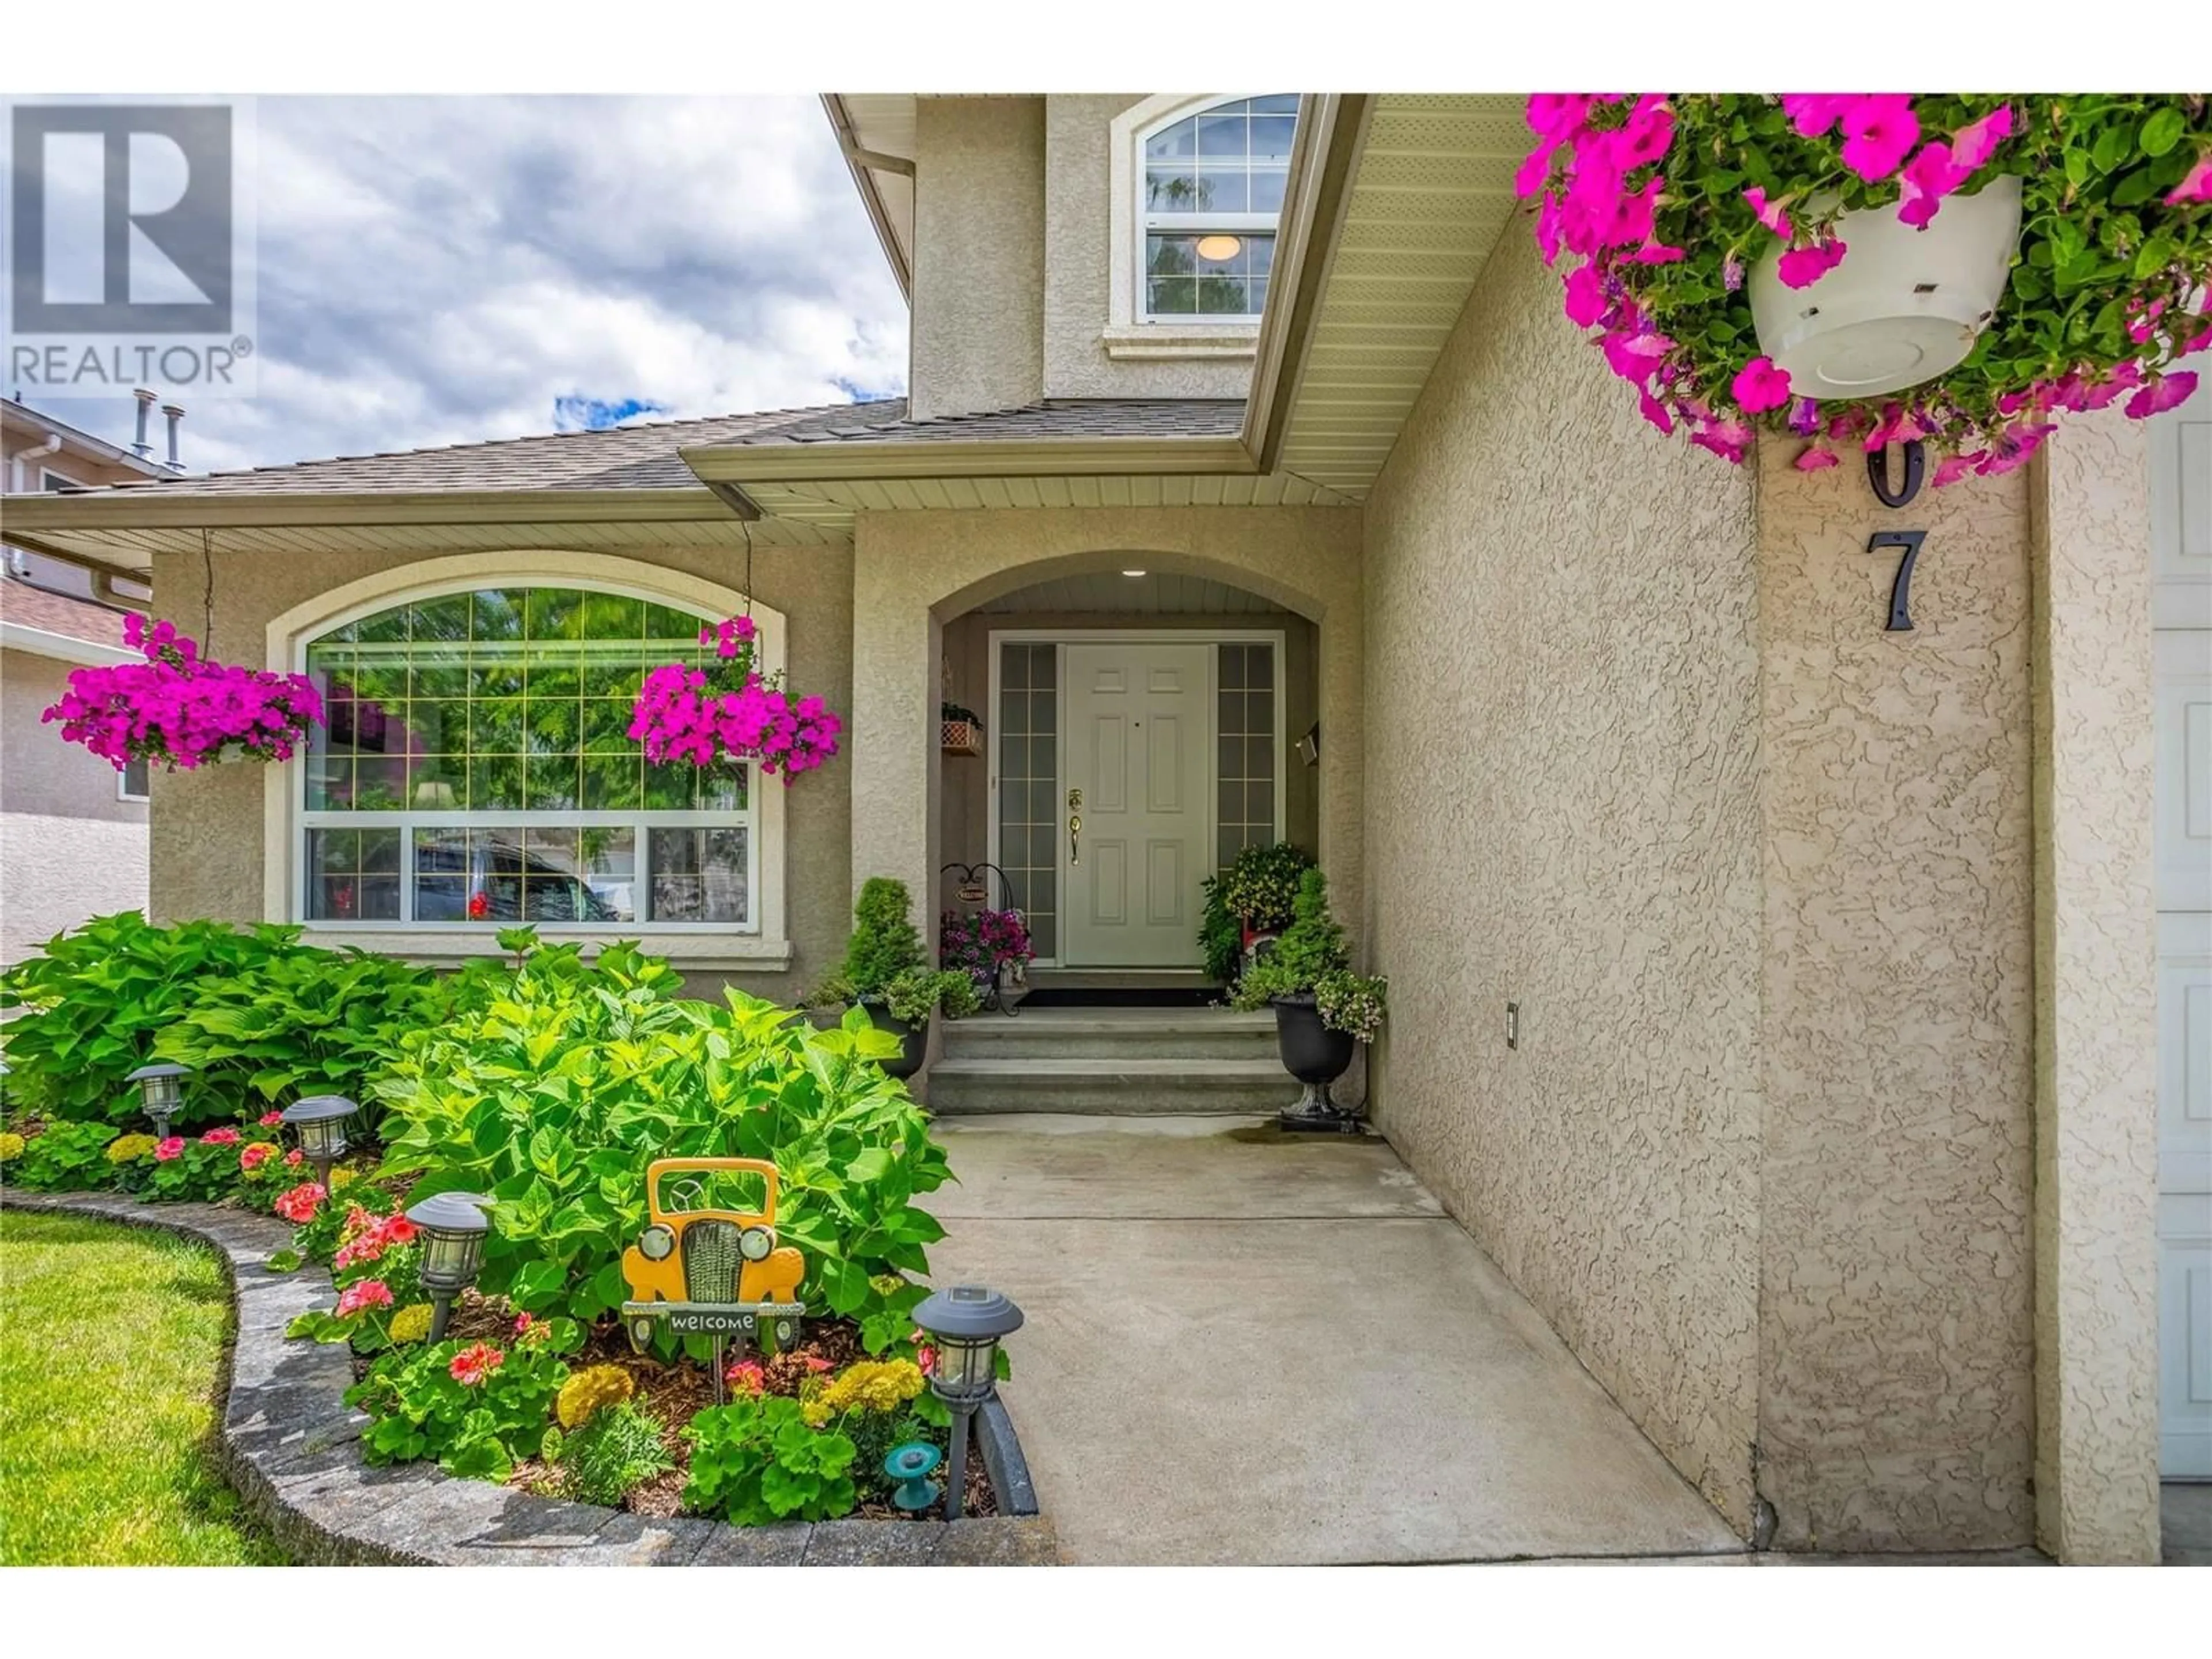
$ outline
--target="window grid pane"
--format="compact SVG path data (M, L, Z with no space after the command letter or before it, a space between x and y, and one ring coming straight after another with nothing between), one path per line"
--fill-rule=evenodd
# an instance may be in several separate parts
M1224 643L1218 647L1217 783L1217 861L1224 870L1245 847L1270 843L1278 838L1274 811L1276 769L1273 653L1270 643Z
M1144 143L1143 210L1152 222L1143 256L1145 308L1149 316L1256 316L1264 310L1273 245L1273 230L1250 230L1254 216L1279 216L1283 208L1297 100L1295 94L1276 94L1224 104L1194 113L1150 136ZM1200 240L1214 244L1215 259L1204 259L1194 252Z
M747 766L650 765L629 732L632 703L647 670L673 660L700 667L714 659L697 637L705 618L630 596L562 587L488 588L403 604L331 630L308 646L306 668L326 702L327 724L310 737L305 785L306 919L495 926L519 919L585 926L652 920L744 926L750 924L751 790ZM657 889L640 854L669 859L670 884ZM641 915L651 894L665 890L665 915ZM456 823L455 816L510 815L511 822Z
M1005 641L1002 645L999 719L999 865L1006 875L1010 904L1024 913L1037 956L1056 957L1057 815L1057 647L1050 642Z

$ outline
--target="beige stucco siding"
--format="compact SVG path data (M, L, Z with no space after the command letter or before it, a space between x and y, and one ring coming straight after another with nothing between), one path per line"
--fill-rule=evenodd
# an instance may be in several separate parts
M1740 1528L1750 1527L1756 1392L1759 1085L1758 675L1751 487L1745 474L1646 435L1626 391L1559 315L1557 282L1518 231L1494 255L1370 501L1367 515L1369 734L1365 783L1371 960L1391 980L1391 1021L1371 1085L1381 1125L1418 1172L1533 1299L1653 1440ZM1520 1048L1505 1045L1507 1000L1521 1006Z
M915 250L910 328L909 407L917 419L1022 405L1042 395L1046 253L1042 235L1045 196L1044 100L1041 98L985 99L923 98L916 105Z
M262 920L264 900L264 781L259 766L233 763L155 778L150 908L159 921L211 917L242 922ZM785 798L785 915L793 957L787 972L744 972L729 980L757 994L787 998L817 980L840 958L849 923L850 800L847 758L842 757L793 784ZM851 708L851 554L841 548L786 549L763 545L755 558L756 597L788 619L786 656L790 685L846 712ZM346 583L416 563L413 556L370 550L309 557L223 551L219 537L212 559L216 625L210 653L225 660L262 662L270 620ZM195 625L201 613L203 568L199 556L161 555L155 562L155 610ZM717 550L673 549L634 557L734 588L744 584L743 560ZM721 975L693 975L693 989L711 994ZM515 571L528 569L530 554L511 555ZM495 563L487 568L487 584L498 580Z
M54 934L80 925L92 916L145 906L148 890L148 809L145 803L118 799L118 774L107 762L61 739L58 726L41 723L41 712L62 697L73 664L9 649L0 653L0 961L18 961Z
M1970 1548L2030 1540L2032 957L2027 473L1963 482L1892 510L1873 496L1863 465L1799 473L1786 440L1759 455L1759 587L1765 784L1763 799L1765 1129L1761 1170L1759 1485L1779 1516L1778 1547L1854 1549ZM1866 550L1872 532L1926 530L1911 592L1912 631L1885 632L1897 554Z

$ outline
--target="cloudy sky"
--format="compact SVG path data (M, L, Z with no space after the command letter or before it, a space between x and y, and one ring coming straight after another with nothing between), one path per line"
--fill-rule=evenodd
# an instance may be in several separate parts
M677 417L815 404L904 391L906 311L816 99L750 96L731 98L264 98L257 100L259 393L254 399L185 398L184 461L194 471L519 435L639 406ZM131 399L46 401L26 387L30 401L112 441L128 442L133 419Z

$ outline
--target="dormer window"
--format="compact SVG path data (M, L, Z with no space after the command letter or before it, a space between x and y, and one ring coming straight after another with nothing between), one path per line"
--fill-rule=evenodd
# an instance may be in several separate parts
M1271 94L1216 103L1162 125L1141 135L1139 304L1146 321L1257 322L1264 308L1296 125L1297 94Z

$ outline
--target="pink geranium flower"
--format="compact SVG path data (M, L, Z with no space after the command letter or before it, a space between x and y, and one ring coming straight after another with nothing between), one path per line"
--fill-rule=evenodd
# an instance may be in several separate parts
M240 1154L240 1170L250 1172L257 1169L276 1153L276 1146L271 1142L254 1142L243 1146Z
M162 1162L173 1161L183 1156L185 1144L182 1137L173 1135L160 1141L155 1150L155 1159Z
M343 1292L337 1305L337 1317L347 1318L370 1308L392 1306L394 1297L388 1286L381 1280L368 1279L356 1283Z
M503 1364L505 1355L501 1350L480 1341L458 1352L449 1364L449 1374L465 1387L480 1387L495 1370Z
M200 1137L201 1143L207 1145L227 1145L237 1143L240 1137L238 1128L225 1126L209 1130Z
M313 1220L327 1194L322 1183L309 1181L290 1189L275 1199L272 1207L278 1215L301 1226Z
M739 1361L730 1365L725 1373L726 1382L749 1395L758 1395L765 1390L766 1380L764 1370L757 1361Z
M276 1127L281 1126L283 1121L282 1110L272 1109L261 1115L257 1121L259 1127Z
M1840 153L1844 165L1871 183L1893 178L1920 137L1920 129L1909 94L1866 94L1853 100L1841 115L1844 143Z
M1730 389L1737 403L1747 413L1760 413L1784 406L1790 398L1790 376L1769 358L1763 356L1752 359L1734 378Z

